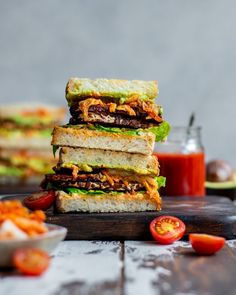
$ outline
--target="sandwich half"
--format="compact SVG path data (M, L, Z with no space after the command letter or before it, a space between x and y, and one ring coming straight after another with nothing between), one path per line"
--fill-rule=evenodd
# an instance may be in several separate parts
M161 107L155 104L154 99L158 95L157 81L134 81L107 79L98 79L94 80L86 79L71 78L68 83L66 89L66 96L70 110L71 115L70 124L76 125L77 124L86 123L99 124L105 126L117 127L121 128L142 129L159 126L163 121L162 115L163 111Z
M47 173L53 173L52 167L56 164L56 160L52 157L50 149L48 150L33 150L11 149L6 149L2 148L0 151L0 184L7 183L12 184L21 182L23 181L27 183L40 183L42 180L42 176Z
M26 103L24 104L20 104L4 105L0 106L0 182L2 184L9 184L26 183L39 184L42 180L42 176L46 173L53 172L52 167L56 164L56 160L52 156L50 144L51 134L55 125L62 123L65 115L65 110L64 108L47 105L40 105L32 103Z
M50 141L51 133L55 125L59 124L63 121L65 114L65 108L56 107L45 105L28 105L22 104L20 105L6 105L0 106L0 147L4 148L19 149L48 149L50 146Z
M55 174L47 174L41 186L45 189L52 189L56 190L57 201L56 208L58 212L71 212L75 211L80 212L120 212L124 211L128 212L139 211L160 210L161 206L161 199L158 192L158 189L165 184L165 178L160 176L156 177L144 175L140 175L124 170L99 168L91 172L79 172L75 175L73 175L71 170L62 169Z
M164 178L159 176L159 167L157 159L155 156L110 151L106 150L63 147L60 151L59 161L57 165L54 169L56 173L46 175L42 185L43 189L56 189L57 201L56 207L59 212L69 212L73 211L104 212L140 211L155 210L161 209L161 199L158 192L159 188L164 185Z

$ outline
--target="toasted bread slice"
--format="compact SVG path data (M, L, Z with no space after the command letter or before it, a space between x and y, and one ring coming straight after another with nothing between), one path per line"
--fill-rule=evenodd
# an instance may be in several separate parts
M138 153L147 155L151 155L154 147L155 139L155 135L151 132L143 132L139 135L132 135L125 133L120 132L120 133L102 131L100 130L91 130L85 127L79 128L73 127L55 127L53 132L52 141L52 145L60 146L75 147L94 149L101 149L106 150L119 151L131 153Z
M64 147L60 149L59 160L58 166L65 168L71 168L71 166L75 165L79 167L79 170L84 171L91 172L95 168L107 168L118 169L135 172L135 173L145 175L151 174L152 175L159 175L159 167L157 157L150 155L148 156L140 154L135 154L123 152L112 151L97 149L75 148Z
M77 193L69 194L63 191L56 191L56 208L59 213L74 212L128 212L147 211L160 210L161 206L161 199L157 202L146 194L142 192L138 192L133 194L125 193L120 193L116 194L112 193L100 194L79 194Z
M66 96L69 106L76 100L80 100L86 97L101 98L108 98L112 101L120 102L123 103L129 99L133 98L137 98L141 100L154 100L158 93L157 81L145 81L135 80L131 81L127 80L107 79L97 79L93 80L85 78L82 79L78 78L71 78L68 82L66 88Z

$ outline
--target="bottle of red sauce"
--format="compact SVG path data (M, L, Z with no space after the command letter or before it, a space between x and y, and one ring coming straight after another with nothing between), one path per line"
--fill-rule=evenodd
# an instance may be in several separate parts
M171 131L166 142L160 144L156 144L154 153L158 158L160 165L160 175L165 176L166 178L166 187L161 190L161 196L205 196L205 189L204 185L205 181L205 170L204 151L201 140L201 127L172 127Z

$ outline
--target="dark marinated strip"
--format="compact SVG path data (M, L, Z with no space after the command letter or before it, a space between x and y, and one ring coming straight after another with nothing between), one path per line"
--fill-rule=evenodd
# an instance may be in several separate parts
M48 174L50 175L46 175L45 179L41 185L44 189L48 187L48 184L52 184L54 186L62 189L68 187L73 187L90 190L92 189L110 191L136 191L143 190L144 186L140 183L135 182L131 183L132 182L123 183L122 181L111 183L107 181L102 181L101 176L100 174L96 174L88 175L84 174L80 175L79 174L77 178L73 178L73 176L66 175Z
M109 115L114 114L109 111L109 106L105 105L104 106L98 105L93 105L89 107L89 112L97 113L98 114ZM146 119L147 115L147 113L143 111L138 108L133 107L134 112L135 110L136 116L137 118L142 119ZM79 106L75 104L70 107L70 112L72 116L78 116L81 112ZM116 109L115 114L125 115L129 117L133 117L131 116L129 116L126 111Z
M84 120L84 119L81 114L80 116L76 118L72 117L69 122L71 125L75 125L83 123L99 123L105 126L120 127L129 128L133 128L137 129L139 128L143 128L143 129L158 125L159 124L154 121L150 121L137 119L136 117L131 117L127 118L127 116L112 114L108 115L110 116L99 114L94 115L94 113L89 113L89 117L88 120Z
M93 105L89 107L88 117L89 118L85 119L78 105L75 104L71 106L70 111L72 117L70 120L70 124L74 125L88 122L93 123L100 123L107 126L111 125L114 127L140 128L147 128L159 125L162 121L158 122L152 119L147 119L147 113L143 111L138 108L132 108L135 110L136 116L131 116L126 112L122 110L116 110L114 113L109 111L109 106ZM160 116L160 120L162 120L161 115Z

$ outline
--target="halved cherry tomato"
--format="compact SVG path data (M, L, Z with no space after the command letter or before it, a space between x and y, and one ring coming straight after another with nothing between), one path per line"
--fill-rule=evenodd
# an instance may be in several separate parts
M46 210L52 206L55 200L55 193L53 190L49 190L47 191L42 191L37 193L31 194L33 195L27 196L24 200L24 205L28 208L32 210Z
M31 275L35 276L40 275L45 271L46 271L48 267L50 262L50 258L48 254L44 251L39 249L31 248L26 248L24 249L20 249L16 251L13 257L13 263L16 268L22 273L26 275Z
M179 219L177 217L169 216L159 216L152 221L150 225L150 230L153 237L153 238L161 244L171 244L176 241L180 239L181 239L184 234L186 228L184 223Z
M211 255L222 249L225 243L225 238L216 236L204 234L190 234L189 236L189 240L191 244L193 249L199 254L204 255Z

